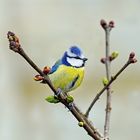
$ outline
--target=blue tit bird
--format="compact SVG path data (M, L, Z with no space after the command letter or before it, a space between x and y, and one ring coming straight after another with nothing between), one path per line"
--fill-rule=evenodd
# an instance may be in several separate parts
M87 58L85 58L80 48L76 46L72 46L66 51L64 53L61 59L60 59L53 65L49 74L49 77L52 83L56 90L59 89L63 90L61 91L64 92L68 92L73 90L80 86L81 82L83 81L84 73L84 69L85 63L87 60Z

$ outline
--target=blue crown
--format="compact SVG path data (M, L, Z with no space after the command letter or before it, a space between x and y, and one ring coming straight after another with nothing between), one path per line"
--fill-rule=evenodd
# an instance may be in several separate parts
M69 49L71 52L72 53L76 55L77 56L81 56L82 52L80 48L76 46L71 46Z

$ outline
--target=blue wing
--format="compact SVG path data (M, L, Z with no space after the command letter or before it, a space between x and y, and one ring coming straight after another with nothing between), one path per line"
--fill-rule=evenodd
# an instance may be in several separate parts
M55 72L59 67L62 63L61 60L57 60L59 61L55 61L57 62L53 65L49 74L51 74Z
M79 78L79 75L77 75L69 85L69 89L73 88L74 87L76 83Z

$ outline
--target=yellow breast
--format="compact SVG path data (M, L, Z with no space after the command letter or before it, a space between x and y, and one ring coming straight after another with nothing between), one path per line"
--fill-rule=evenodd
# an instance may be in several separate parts
M81 83L83 79L84 75L84 67L78 68L68 66L62 65L55 71L55 72L49 75L51 82L52 80L53 85L56 89L56 91L59 87L62 91L67 92L68 92L78 87Z

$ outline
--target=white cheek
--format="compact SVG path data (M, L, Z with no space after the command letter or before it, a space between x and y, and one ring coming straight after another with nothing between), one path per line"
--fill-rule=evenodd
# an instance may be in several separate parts
M83 60L72 58L67 57L67 62L73 66L77 67L81 67L83 64L84 63Z

